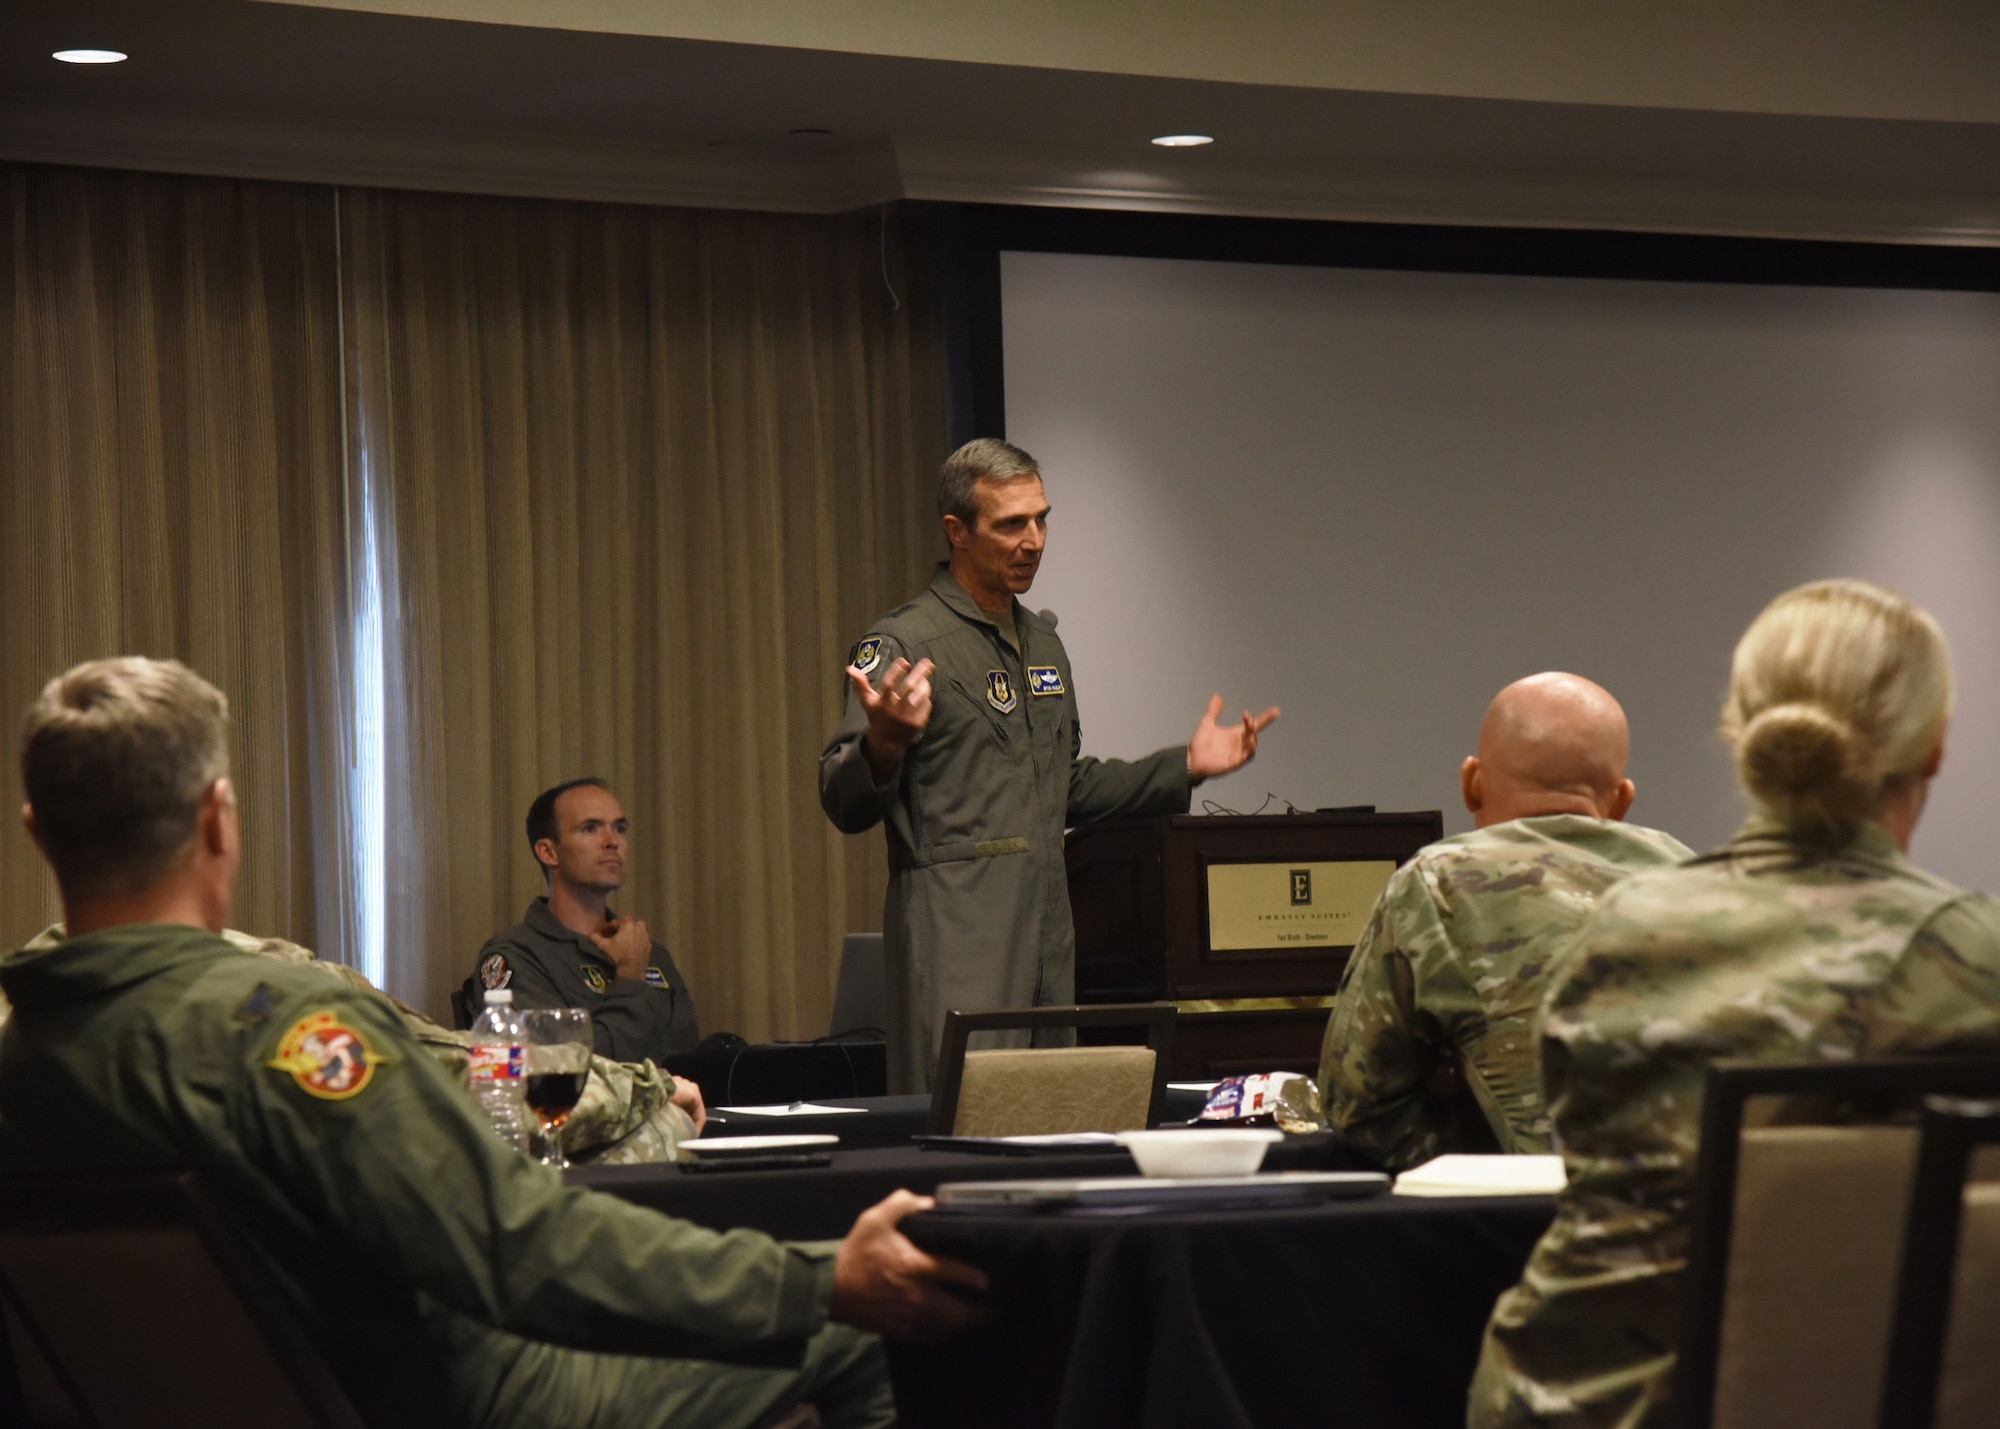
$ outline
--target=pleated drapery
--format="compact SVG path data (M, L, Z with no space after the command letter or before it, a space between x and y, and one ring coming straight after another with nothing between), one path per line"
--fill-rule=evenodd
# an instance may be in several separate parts
M342 634L338 617L340 452L333 196L327 189L0 165L6 224L0 236L0 716L9 732L0 800L0 932L12 947L60 915L53 888L15 813L22 799L13 730L45 680L83 658L126 653L185 659L229 694L244 849L236 916L245 924L315 942L322 884L314 868L311 788L316 744L313 704L330 693L317 676Z
M0 691L17 711L43 679L76 658L130 649L183 655L232 695L245 811L263 846L238 902L238 924L291 935L353 962L377 940L393 992L438 1012L481 944L541 889L520 825L537 790L581 773L610 779L635 823L630 874L619 903L674 948L708 1026L760 1038L824 1031L840 933L876 925L884 872L879 838L841 838L817 810L815 754L838 715L842 657L870 620L921 586L938 543L928 487L947 436L935 289L895 215L777 216L13 169L10 173L4 471L7 530ZM19 832L0 836L0 932L18 939L50 913L31 850ZM175 211L180 251L130 226L148 203ZM175 312L172 321L93 317L115 284L133 290L113 308ZM186 342L198 319L227 328L228 341ZM227 514L177 520L171 512L205 501ZM128 389L150 376L161 395L139 403ZM260 801L274 781L286 792L279 814ZM94 248L70 236L94 213ZM191 264L212 281L167 283Z

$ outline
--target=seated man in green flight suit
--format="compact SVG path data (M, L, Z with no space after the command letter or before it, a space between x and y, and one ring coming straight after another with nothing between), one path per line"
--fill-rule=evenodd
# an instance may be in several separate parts
M499 1142L454 1080L381 997L284 959L247 956L222 938L242 848L227 758L227 701L179 663L132 658L85 663L50 682L28 713L22 741L25 822L61 886L67 939L0 959L0 982L14 1010L0 1036L0 1162L11 1175L193 1169L273 1272L292 1310L367 1423L436 1426L760 1426L811 1402L828 1425L887 1426L895 1413L876 1332L945 1333L969 1323L976 1309L950 1287L985 1288L978 1270L925 1256L896 1227L929 1200L900 1191L864 1214L841 1243L786 1244L752 1231L714 1232L578 1187Z
M643 1164L674 1161L680 1141L696 1137L707 1118L698 1085L671 1077L651 1061L619 1062L594 1055L583 1097L563 1125L564 1150L574 1161L595 1164ZM293 962L390 1003L417 1041L458 1079L464 1080L469 1065L470 1033L446 1028L372 984L361 973L344 965L318 959L310 949L281 938L263 938L226 928L220 936L244 953ZM25 945L23 952L56 946L66 937L64 926L57 922ZM4 1025L12 1008L0 993L0 1027Z

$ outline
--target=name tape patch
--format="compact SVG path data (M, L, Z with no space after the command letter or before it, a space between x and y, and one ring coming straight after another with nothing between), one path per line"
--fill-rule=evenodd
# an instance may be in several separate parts
M647 984L654 987L663 988L669 986L668 981L663 971L659 967L648 966L645 971L644 979Z
M1030 696L1036 697L1059 696L1066 693L1059 668L1052 666L1029 666L1026 671Z
M343 1101L359 1094L371 1083L376 1068L386 1060L374 1053L359 1030L344 1023L337 1012L323 1011L305 1015L287 1031L268 1067L289 1074L300 1089L317 1098Z

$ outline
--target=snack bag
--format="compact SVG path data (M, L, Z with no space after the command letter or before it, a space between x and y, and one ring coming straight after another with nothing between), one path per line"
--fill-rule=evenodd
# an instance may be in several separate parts
M1222 1123L1242 1125L1274 1125L1291 1134L1323 1130L1319 1109L1319 1091L1311 1078L1292 1071L1229 1077L1212 1089L1208 1102L1195 1120L1197 1124Z

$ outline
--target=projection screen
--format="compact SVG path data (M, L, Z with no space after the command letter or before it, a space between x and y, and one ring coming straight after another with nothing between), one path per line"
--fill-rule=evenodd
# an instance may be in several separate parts
M1637 818L1703 848L1727 839L1744 808L1714 731L1732 643L1766 600L1795 582L1842 573L1882 581L1931 608L1947 629L1958 661L1959 697L1947 762L1913 852L1923 864L1970 887L2000 887L2000 730L2000 295L1437 274L1009 252L1001 260L1007 435L1041 460L1054 509L1048 552L1030 603L1056 611L1075 669L1087 753L1134 754L1184 740L1212 690L1235 712L1277 704L1285 712L1250 769L1197 790L1196 801L1243 812L1349 804L1445 809L1447 832L1469 827L1456 782L1487 700L1506 681L1541 669L1572 669L1608 686L1632 718Z

